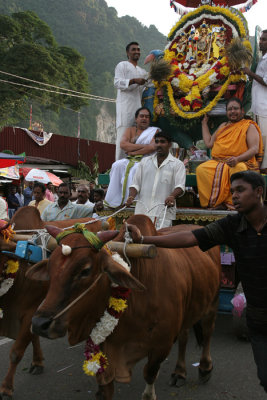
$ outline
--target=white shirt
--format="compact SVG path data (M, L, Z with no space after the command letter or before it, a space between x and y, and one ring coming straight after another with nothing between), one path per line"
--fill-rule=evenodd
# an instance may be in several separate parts
M7 203L0 195L0 219L4 219L8 218L8 210L7 212L8 208Z
M175 188L181 188L184 192L185 186L186 173L184 165L181 161L169 154L158 168L157 154L145 158L140 162L135 173L131 187L135 188L139 194L138 201L135 210L135 214L145 214L154 217L163 217L165 199L172 193ZM169 207L166 214L166 218L172 220L176 218L176 206L173 207Z
M133 64L128 61L122 61L116 66L115 70L114 85L117 90L116 111L116 126L117 128L121 126L129 127L134 125L135 118L134 117L136 110L141 107L141 99L144 85L139 85L135 84L129 85L130 79L141 78L148 79L148 72L138 66L134 66Z
M72 202L72 203L76 204L85 205L89 206L94 207L95 204L89 201L89 198L84 204L78 203L78 198L77 200Z
M257 80L253 79L252 90L252 105L251 109L255 115L257 115L263 117L267 117L267 86L264 86L256 81ZM267 53L265 53L265 55L260 59L256 70L256 74L262 77L266 85L267 83Z

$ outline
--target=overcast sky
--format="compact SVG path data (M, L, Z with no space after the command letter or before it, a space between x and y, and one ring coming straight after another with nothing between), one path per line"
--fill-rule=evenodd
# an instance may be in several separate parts
M106 0L108 6L113 7L117 10L119 17L126 15L135 17L146 26L155 25L160 32L167 36L173 26L178 21L179 17L170 6L170 0ZM249 11L244 14L248 22L250 35L254 37L255 26L258 25L263 29L267 29L267 0L258 0L258 3L253 6L250 11Z

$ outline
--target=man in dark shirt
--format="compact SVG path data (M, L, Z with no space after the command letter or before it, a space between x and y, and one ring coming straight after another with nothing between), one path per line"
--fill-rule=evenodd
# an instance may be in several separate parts
M239 214L226 217L202 228L191 231L178 232L163 236L142 236L138 228L132 225L128 225L133 237L134 242L139 243L154 244L160 247L176 248L198 246L205 251L216 245L226 244L233 249L239 278L242 283L247 302L247 323L249 330L254 357L258 370L258 375L261 384L267 393L267 209L264 205L263 200L265 196L265 183L262 176L252 171L244 171L231 175L231 190L233 203Z
M12 217L16 211L19 207L20 206L18 198L15 195L16 191L16 187L12 185L10 191L10 193L7 198L8 204L8 208L9 218L13 218Z

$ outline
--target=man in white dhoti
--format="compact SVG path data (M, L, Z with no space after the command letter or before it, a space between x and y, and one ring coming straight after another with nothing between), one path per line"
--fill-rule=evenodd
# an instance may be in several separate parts
M171 155L169 151L172 145L170 136L166 133L162 132L157 132L154 137L156 149L156 154L147 157L140 162L138 166L129 191L129 196L126 202L127 207L131 205L138 194L139 196L135 210L135 214L144 214L150 217L155 224L156 228L172 226L172 222L176 217L176 198L184 194L186 174L184 164L179 160ZM166 214L164 219L165 206L167 206Z
M110 174L110 181L104 203L107 206L115 208L125 203L129 193L129 188L136 170L138 164L142 158L155 152L154 134L159 130L157 127L150 127L151 114L148 108L139 108L135 114L136 127L127 128L122 138L120 145L127 155L127 158L119 160L113 163Z
M134 124L134 113L141 105L142 93L144 89L144 85L148 78L148 72L138 66L137 64L140 57L140 48L138 42L131 42L126 46L126 50L128 61L123 61L118 64L115 69L114 85L117 90L116 111L116 126L117 130L116 149L116 160L124 158L125 154L120 146L121 139L126 129Z
M260 167L262 173L267 173L267 30L263 30L260 39L259 44L259 48L262 53L262 57L259 61L257 66L256 73L255 73L248 68L243 68L243 71L253 80L252 89L251 96L252 94L252 105L251 109L256 117L256 121L259 126L261 131L264 148L264 154L262 163Z

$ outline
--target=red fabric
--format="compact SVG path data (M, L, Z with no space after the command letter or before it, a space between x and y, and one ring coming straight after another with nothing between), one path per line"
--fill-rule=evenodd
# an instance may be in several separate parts
M22 161L15 160L9 159L0 159L0 168L5 168L13 166L17 163L20 164L24 162Z

